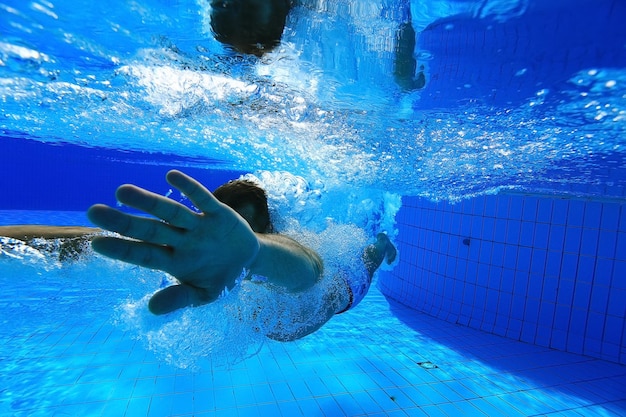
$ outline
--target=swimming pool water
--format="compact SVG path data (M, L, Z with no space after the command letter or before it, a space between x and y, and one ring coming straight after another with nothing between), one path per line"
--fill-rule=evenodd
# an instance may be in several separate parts
M127 299L155 290L163 276L93 258L65 265L35 253L0 253L0 320L1 415L197 416L202 415L436 416L483 415L617 416L626 414L626 151L625 3L619 0L333 1L305 1L291 13L280 49L262 59L232 55L216 42L208 29L206 0L153 0L102 2L0 0L0 223L87 224L83 211L93 202L113 203L113 190L120 182L134 182L167 195L162 176L169 168L183 168L212 187L248 171L265 179L279 197L286 187L299 197L275 202L281 211L296 205L300 222L317 231L334 222L355 224L370 233L386 229L397 243L401 258L395 269L378 272L378 284L355 310L336 317L318 333L288 345L265 341L257 354L230 364L228 355L193 358L194 369L177 367L133 329L122 326L119 308ZM410 15L418 37L414 55L427 81L423 88L404 92L392 78L394 29Z
M291 343L266 342L259 354L229 366L202 362L197 370L183 369L169 365L138 341L133 333L114 324L112 309L101 305L97 298L115 299L124 297L125 289L100 287L96 290L73 285L45 287L46 275L39 274L40 285L27 288L9 285L2 300L2 374L7 376L0 403L0 414L10 416L104 415L109 416L210 416L215 415L264 416L269 414L287 416L443 416L620 415L626 408L622 387L626 381L624 367L617 364L520 342L449 323L415 311L385 297L374 287L357 309L336 317L325 327L307 338ZM74 277L77 266L70 266L59 276ZM17 269L23 277L28 275L28 268L22 265Z
M345 0L314 2L293 10L281 49L261 60L230 55L212 37L204 19L208 2L199 0L116 2L117 8L102 4L75 5L72 1L27 2L3 1L0 78L2 136L55 144L67 144L144 153L149 163L153 154L177 155L182 166L222 161L223 167L246 171L281 170L335 187L381 188L402 194L453 200L502 189L595 196L602 192L622 196L626 177L623 148L626 126L623 104L625 91L622 17L626 14L621 1L544 2L523 0L458 2ZM427 77L423 88L403 93L389 74L395 60L388 42L409 7L418 36L415 54ZM43 164L40 169L20 169L22 178L36 177L48 168ZM94 187L98 185L98 175L90 174Z

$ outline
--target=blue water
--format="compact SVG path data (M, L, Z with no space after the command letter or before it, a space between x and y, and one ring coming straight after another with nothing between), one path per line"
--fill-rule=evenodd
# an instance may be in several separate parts
M403 194L454 200L507 187L530 192L622 196L626 180L624 94L624 3L617 1L546 2L522 0L508 1L409 2L419 40L414 54L419 65L423 65L427 83L423 89L403 93L390 75L393 59L388 40L409 6L408 2L334 1L296 7L290 16L280 49L262 59L232 56L212 38L206 19L206 0L99 3L78 6L73 2L2 2L0 50L0 127L5 137L57 145L74 144L87 149L109 149L137 153L149 163L164 163L156 155L176 155L179 165L206 166L219 159L221 167L242 171L281 170L332 186L373 187ZM17 159L21 181L36 179L49 168L39 164L26 168L23 159ZM102 174L83 165L84 176L97 183ZM2 189L16 190L14 177L3 176Z
M619 0L502 0L434 1L374 0L302 1L290 14L280 48L262 58L236 56L214 40L209 30L207 0L151 0L100 2L0 0L0 223L88 224L83 211L94 202L114 204L113 191L122 182L133 182L165 195L171 193L162 176L171 168L183 169L211 187L250 172L268 188L273 209L284 218L283 229L296 224L316 232L349 223L370 235L381 229L398 235L395 218L404 196L456 202L503 191L545 196L582 198L623 204L626 197L626 29L626 3ZM432 321L384 299L375 287L359 309L333 319L327 327L303 341L285 345L270 343L233 326L235 321L204 322L198 331L199 311L159 321L146 316L143 298L166 280L163 274L109 262L89 253L77 263L60 264L50 251L15 247L0 254L0 282L6 290L2 303L2 374L12 376L9 386L0 388L0 414L5 415L404 415L618 415L624 411L624 370L618 365L498 338L478 337L465 328ZM410 16L418 37L414 57L426 80L425 87L406 92L393 80L393 33ZM401 251L400 258L409 261L412 254Z

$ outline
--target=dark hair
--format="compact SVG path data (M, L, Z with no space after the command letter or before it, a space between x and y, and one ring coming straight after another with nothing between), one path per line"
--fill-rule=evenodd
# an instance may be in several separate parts
M280 42L288 13L291 7L291 0L211 0L211 27L216 39L221 42L229 45L240 52L260 56L276 47Z
M218 187L213 194L219 201L229 206L243 217L249 224L253 230L258 233L271 233L273 229L270 218L267 200L267 196L264 190L251 181L242 179L231 181ZM252 212L248 211L252 208Z

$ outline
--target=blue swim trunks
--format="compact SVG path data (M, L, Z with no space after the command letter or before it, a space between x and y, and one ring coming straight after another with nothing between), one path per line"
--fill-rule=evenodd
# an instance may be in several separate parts
M349 271L341 270L341 278L345 281L349 294L349 302L346 308L335 314L341 314L357 306L366 295L372 282L372 278L369 275L364 266L361 271L356 271L353 269Z

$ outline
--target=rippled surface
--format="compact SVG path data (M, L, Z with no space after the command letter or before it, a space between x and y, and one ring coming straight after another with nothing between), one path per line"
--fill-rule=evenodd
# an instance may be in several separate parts
M311 181L383 189L402 194L452 200L505 188L532 192L621 197L626 183L625 56L614 51L625 42L620 22L626 8L614 1L543 4L539 1L411 2L414 28L418 31L417 61L424 66L426 86L408 93L399 89L390 74L394 59L390 40L404 11L402 2L338 1L310 1L292 10L280 49L260 59L232 55L213 39L208 28L206 1L179 0L76 4L70 0L18 2L0 2L0 127L7 137L145 152L163 152L191 158L220 159L241 170L287 171Z

